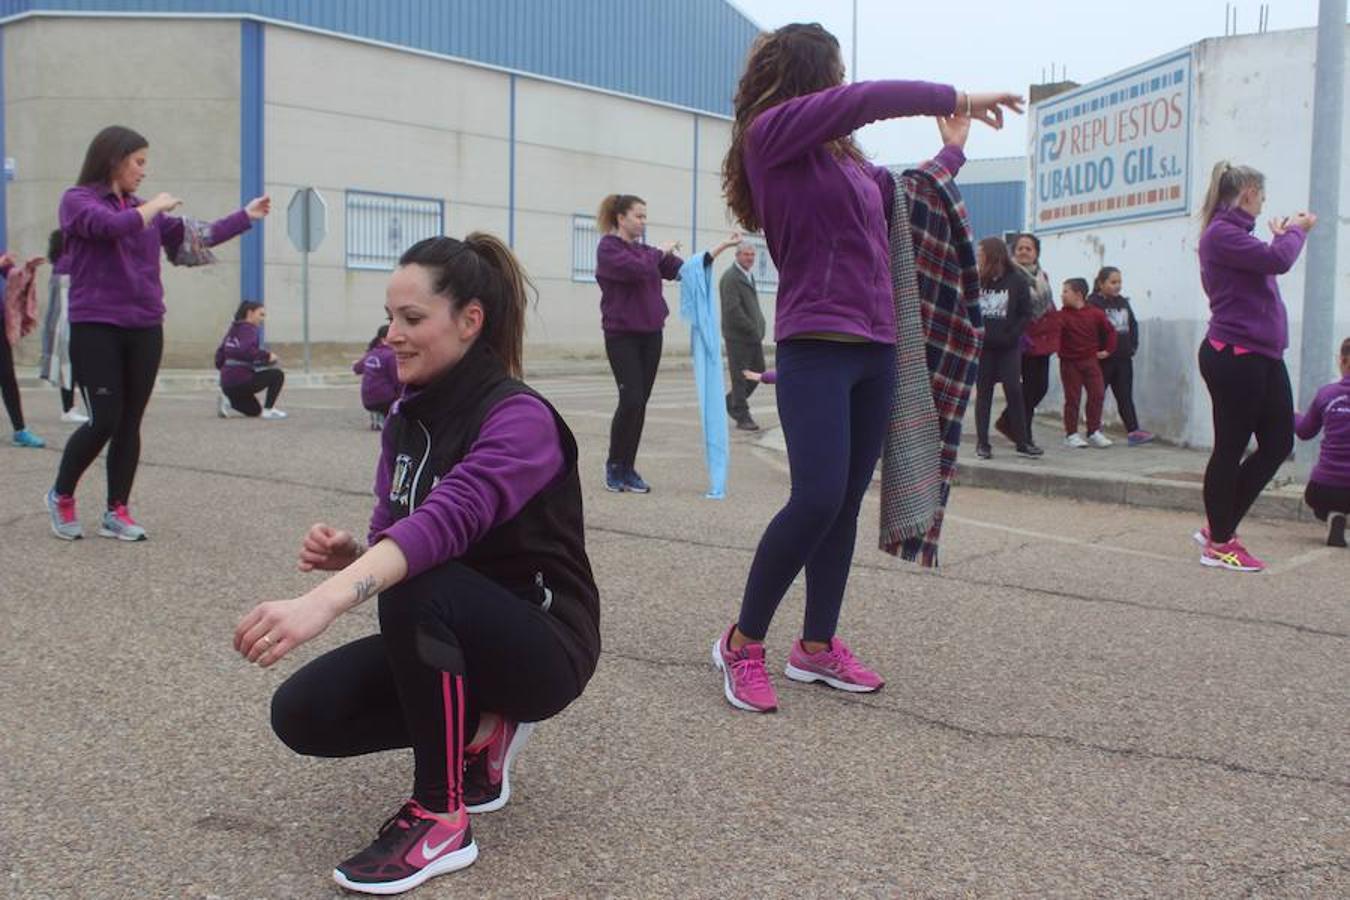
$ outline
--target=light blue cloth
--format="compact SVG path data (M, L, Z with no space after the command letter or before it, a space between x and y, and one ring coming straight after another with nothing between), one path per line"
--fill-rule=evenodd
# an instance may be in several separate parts
M680 270L680 317L689 324L691 335L691 349L705 445L705 460L709 473L710 487L705 497L713 499L725 499L729 446L729 434L722 377L721 348L720 303L714 297L711 262L704 252L690 257Z

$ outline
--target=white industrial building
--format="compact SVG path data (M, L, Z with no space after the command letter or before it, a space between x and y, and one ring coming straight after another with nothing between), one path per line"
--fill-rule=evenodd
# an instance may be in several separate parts
M183 271L164 265L167 307L165 366L205 366L240 298L267 302L269 342L291 344L301 340L301 256L286 237L285 206L298 187L316 187L328 204L328 235L311 258L311 338L317 346L364 343L381 323L384 286L397 254L422 236L488 230L511 242L540 290L528 334L532 355L600 352L598 293L593 277L596 207L608 192L636 193L648 201L651 243L679 239L687 249L715 244L730 228L721 194L720 167L730 137L730 97L756 26L723 0L696 0L677 11L653 0L639 0L616 12L594 3L543 5L516 0L430 4L399 0L374 5L244 0L237 2L10 2L0 7L3 88L0 139L10 178L0 188L0 243L25 256L43 254L61 194L74 181L90 138L108 123L132 126L150 140L150 170L142 195L166 190L185 198L184 215L213 219L265 190L275 207L261 234L221 248L218 267ZM154 52L115 52L149 45ZM772 277L763 282L771 306Z
M1043 240L1043 265L1056 281L1075 275L1090 280L1103 264L1118 267L1140 324L1141 340L1135 363L1135 397L1143 426L1173 440L1206 447L1212 442L1211 404L1195 359L1208 319L1208 304L1201 288L1196 252L1201 208L1213 165L1222 158L1255 167L1266 174L1267 202L1256 234L1269 240L1265 218L1308 209L1316 32L1315 28L1211 39L1040 102L1029 113L1028 223ZM1289 313L1291 346L1285 357L1295 387L1297 382L1306 256L1278 282ZM1350 245L1341 227L1336 270L1336 341L1350 334ZM1350 209L1350 178L1341 177L1341 221ZM1332 380L1335 360L1327 354L1325 380ZM1046 401L1042 411L1058 402L1057 394Z

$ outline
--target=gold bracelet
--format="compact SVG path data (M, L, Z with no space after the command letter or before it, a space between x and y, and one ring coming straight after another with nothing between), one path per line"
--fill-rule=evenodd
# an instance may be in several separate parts
M967 92L965 93L966 101L966 111L965 116L968 118L972 117L972 103L970 94Z

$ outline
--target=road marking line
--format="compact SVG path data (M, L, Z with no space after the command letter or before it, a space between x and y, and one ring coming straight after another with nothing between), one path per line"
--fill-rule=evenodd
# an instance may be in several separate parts
M1337 552L1343 552L1340 548L1323 546L1318 548L1304 552L1279 563L1269 566L1267 571L1272 574L1278 574L1287 572Z

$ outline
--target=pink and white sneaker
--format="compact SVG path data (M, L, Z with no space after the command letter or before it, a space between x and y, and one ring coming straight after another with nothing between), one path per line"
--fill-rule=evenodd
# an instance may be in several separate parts
M480 745L466 749L463 788L465 803L469 812L477 814L497 811L506 805L510 798L510 766L532 733L536 723L520 723L501 718L491 735Z
M1211 541L1207 541L1199 561L1206 566L1244 572L1260 572L1266 568L1266 564L1246 550L1235 536L1226 543L1216 544Z
M800 640L794 641L785 674L792 680L807 683L821 681L838 690L862 693L878 691L885 684L884 680L857 660L843 641L836 637L831 639L829 648L816 653L807 653Z
M408 800L401 809L383 824L376 839L369 847L340 864L333 872L334 881L348 890L381 895L397 894L412 889L433 877L466 867L476 860L479 851L472 837L469 814L462 806L453 814L433 814L414 800Z
M734 623L724 634L715 640L712 649L713 665L723 673L725 698L735 707L748 711L765 713L777 711L776 694L767 674L764 645L759 642L746 643L739 651L731 650L729 644L730 635L735 627Z

